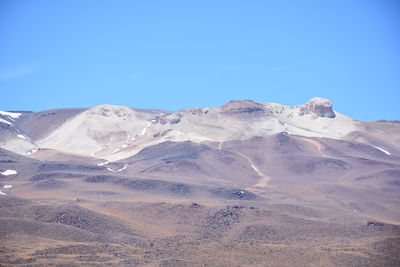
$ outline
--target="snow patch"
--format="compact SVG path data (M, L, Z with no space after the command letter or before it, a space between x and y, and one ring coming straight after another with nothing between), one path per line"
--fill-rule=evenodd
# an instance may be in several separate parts
M4 185L3 188L8 189L12 188L12 185Z
M142 130L138 135L138 136L142 136L145 135L146 131L147 131L147 127L143 128Z
M113 154L119 151L121 148L116 148L118 149L113 150L112 154Z
M18 117L21 116L21 113L12 112L0 111L0 115L8 116L14 119L20 118Z
M3 192L0 190L0 195L7 195L7 194Z
M5 176L12 175L16 175L17 173L17 171L13 170L5 170L7 171L0 172L0 174L4 175Z
M121 168L116 170L110 169L112 168L107 167L107 170L116 173L114 172L119 172L127 168L128 164L126 164Z
M388 155L390 155L392 154L388 151L379 147L375 146L372 146L375 148L383 152Z
M23 139L27 140L27 139L24 135L18 134L17 137Z
M0 122L3 123L10 125L14 125L13 124L1 118L0 117Z
M98 162L97 166L104 166L110 163L108 161L104 161L99 163Z
M38 151L38 149L34 149L28 152L26 153L29 155L30 155Z

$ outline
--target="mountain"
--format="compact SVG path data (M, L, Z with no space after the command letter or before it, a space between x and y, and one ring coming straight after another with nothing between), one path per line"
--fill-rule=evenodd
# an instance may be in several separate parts
M174 113L149 110L141 110L118 106L104 105L97 106L89 109L55 110L37 113L29 113L16 120L17 124L14 128L18 131L25 132L35 145L41 148L53 149L65 152L97 157L113 161L133 156L141 150L146 147L168 141L180 142L185 140L194 142L240 140L256 136L266 136L281 132L308 137L344 138L348 133L359 132L374 136L373 128L380 123L365 123L354 120L334 111L330 101L322 98L314 98L304 104L297 106L287 106L271 103L260 103L248 100L240 101L232 101L220 107L214 108L189 108ZM18 151L10 146L10 150L23 154L27 151ZM3 147L9 146L9 141L3 140ZM395 126L393 130L397 131L399 127ZM395 144L399 140L393 140Z
M0 237L1 243L0 264L11 265L136 265L183 266L266 266L320 265L329 266L399 266L400 241L400 123L396 121L358 121L336 112L330 100L314 98L303 104L292 106L246 100L230 102L216 108L189 108L175 112L137 109L123 106L101 105L85 109L57 109L39 112L19 111L0 111Z

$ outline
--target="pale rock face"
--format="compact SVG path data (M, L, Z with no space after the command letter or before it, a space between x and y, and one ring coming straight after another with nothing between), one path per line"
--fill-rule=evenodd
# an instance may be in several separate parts
M105 105L99 105L92 108L87 112L87 115L92 116L102 116L108 118L131 118L133 115L132 109L126 107L109 105L103 104Z
M56 149L63 151L92 156L102 156L110 154L124 147L124 145L132 143L144 130L143 129L148 126L148 121L154 116L144 112L139 112L127 107L107 105L99 105L79 114L63 124L48 136L38 142L40 147Z
M274 103L266 103L265 105L270 114L276 115L280 114L285 110L285 106L280 104Z
M309 114L313 114L316 116L320 117L335 118L335 113L333 110L332 102L329 100L323 98L315 97L317 98L313 98L306 103L300 106L300 115Z
M13 135L12 137L10 134L9 138L0 142L0 147L14 152L23 155L28 155L38 148L36 144L35 144L29 140L22 139Z
M0 147L14 152L23 155L28 155L32 150L37 148L36 144L35 144L28 138L24 135L21 135L19 130L12 124L1 124L0 120ZM17 119L19 115L15 115L12 117L9 114L8 117ZM8 113L11 114L20 114L18 113ZM1 113L6 113L5 111Z

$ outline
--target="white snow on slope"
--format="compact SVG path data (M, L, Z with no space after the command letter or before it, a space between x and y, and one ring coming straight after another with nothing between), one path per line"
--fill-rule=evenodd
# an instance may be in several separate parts
M149 122L148 121L146 125L138 135L138 136L142 136L146 134L147 130L152 123L152 121Z
M0 190L0 195L7 195L7 194L3 192Z
M13 170L5 170L7 171L0 172L0 174L7 176L10 175L16 175L17 173L17 171Z
M0 117L0 122L3 123L10 125L14 125L13 124L1 118Z
M12 112L0 111L0 115L8 116L14 119L20 118L18 117L22 114L20 113Z
M375 146L372 146L375 148L383 152L388 155L390 155L392 154L388 151L379 147Z
M110 169L112 168L107 167L107 170L113 172L119 172L127 168L128 164L126 164L121 168L116 170Z
M23 139L27 140L25 139L27 139L24 135L18 134L17 137Z
M30 155L38 151L38 149L32 149L31 151L27 152L27 155Z
M99 163L98 162L97 166L104 166L110 163L108 162L110 161L104 161Z
M4 185L3 188L8 189L12 188L12 185Z

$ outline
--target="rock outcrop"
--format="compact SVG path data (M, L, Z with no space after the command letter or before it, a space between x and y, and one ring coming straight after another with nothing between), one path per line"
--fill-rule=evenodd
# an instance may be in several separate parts
M335 113L333 110L332 102L330 100L322 98L316 97L311 99L306 103L300 106L300 115L309 114L315 115L316 117L320 117L335 118Z

